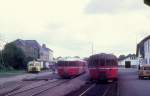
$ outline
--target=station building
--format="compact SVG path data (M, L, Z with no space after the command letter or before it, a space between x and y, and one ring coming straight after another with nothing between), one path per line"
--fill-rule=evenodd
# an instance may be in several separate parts
M139 64L139 61L135 54L129 54L129 55L122 59L118 60L118 65L121 67L128 68L132 68L130 67L134 68L137 68Z
M136 52L137 56L139 59L139 64L141 65L146 64L150 64L150 35L148 36L142 40L142 41L138 43L137 47L137 51Z

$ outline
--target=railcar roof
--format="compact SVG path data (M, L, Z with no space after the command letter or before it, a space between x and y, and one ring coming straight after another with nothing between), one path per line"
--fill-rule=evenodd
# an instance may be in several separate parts
M91 56L90 55L90 59L117 59L117 57L116 56L112 54L101 53L99 54L95 54Z

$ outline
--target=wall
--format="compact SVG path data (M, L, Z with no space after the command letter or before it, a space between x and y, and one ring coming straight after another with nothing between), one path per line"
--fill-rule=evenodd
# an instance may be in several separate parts
M144 60L145 58L145 64L150 64L150 39L148 39L148 40L144 42L144 51L145 55Z
M135 66L139 65L139 61L138 58L134 59L132 59L129 57L125 59L124 60L118 61L119 66L125 66L125 62L127 61L131 61L131 66L137 65Z

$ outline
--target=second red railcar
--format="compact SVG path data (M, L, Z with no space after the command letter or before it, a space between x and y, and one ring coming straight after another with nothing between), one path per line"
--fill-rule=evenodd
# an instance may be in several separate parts
M58 73L61 77L66 78L74 77L79 75L85 72L85 69L86 61L80 60L60 60L62 61L58 61L57 65Z
M115 56L111 54L110 54L100 53L102 54L97 54L90 56L89 61L88 67L91 79L94 80L117 80L118 76L118 69L117 67L118 65L116 56Z

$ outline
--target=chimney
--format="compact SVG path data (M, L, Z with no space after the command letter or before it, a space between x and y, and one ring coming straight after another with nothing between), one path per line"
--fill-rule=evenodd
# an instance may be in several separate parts
M46 48L46 44L44 44L43 43L42 48Z

